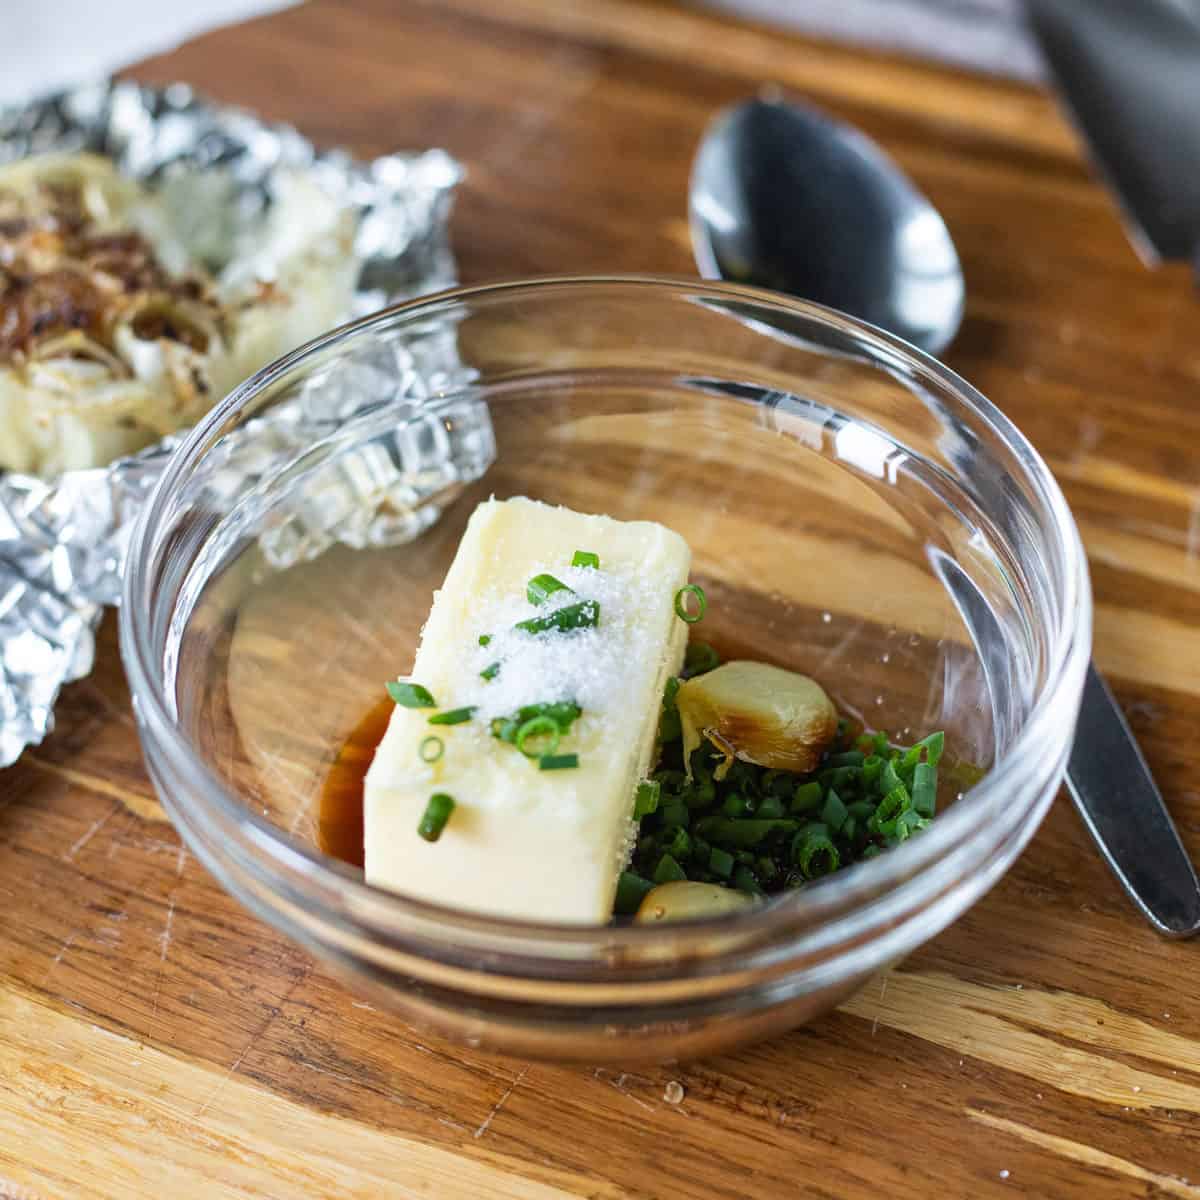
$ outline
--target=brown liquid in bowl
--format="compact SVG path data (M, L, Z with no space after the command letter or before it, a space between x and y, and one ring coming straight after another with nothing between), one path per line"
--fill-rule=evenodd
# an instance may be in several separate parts
M350 734L331 767L320 796L318 831L319 846L324 853L360 868L364 865L364 835L363 812L365 776L382 739L395 706L385 694L383 699L371 709Z

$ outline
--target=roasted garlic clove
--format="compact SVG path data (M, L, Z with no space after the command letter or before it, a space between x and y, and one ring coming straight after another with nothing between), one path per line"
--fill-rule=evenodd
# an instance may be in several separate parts
M640 923L717 917L745 910L754 906L756 902L754 898L742 892L715 884L689 881L678 881L656 886L645 895L634 919Z
M683 683L675 696L682 728L684 756L690 772L691 753L706 738L726 755L726 761L715 773L720 779L735 758L769 768L802 773L812 771L836 732L838 719L834 706L820 686L811 678L761 662L733 661Z

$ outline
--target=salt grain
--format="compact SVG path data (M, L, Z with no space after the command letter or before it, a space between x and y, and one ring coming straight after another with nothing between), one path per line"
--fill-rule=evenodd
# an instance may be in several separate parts
M654 602L645 581L616 569L600 570L546 564L532 569L530 574L551 573L572 591L555 593L550 602L536 607L521 595L486 592L476 597L474 639L488 634L489 644L475 647L464 671L464 683L447 706L475 706L477 720L486 728L491 719L510 716L527 705L574 700L588 716L598 716L625 699L622 689L613 685L627 673L629 663L640 661L657 649L657 641L646 617ZM601 612L598 626L556 632L552 637L513 628L517 623L536 616L543 617L584 600L596 601ZM491 681L482 678L480 672L499 662L499 671Z
M672 1080L666 1084L663 1097L666 1102L673 1105L677 1105L684 1099L685 1093L684 1089L679 1082Z

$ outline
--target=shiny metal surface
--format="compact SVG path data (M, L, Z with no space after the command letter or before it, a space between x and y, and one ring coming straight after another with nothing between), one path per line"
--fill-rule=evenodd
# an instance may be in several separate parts
M963 312L964 282L955 246L939 213L877 145L860 132L811 108L770 96L747 101L717 115L702 141L693 164L689 205L694 253L702 276L758 285L827 304L887 330L937 356L956 334Z
M1088 144L1096 164L1120 200L1134 244L1146 260L1179 259L1194 261L1200 270L1200 0L1026 0L1031 23L1062 98Z
M954 248L941 217L868 138L805 107L759 98L719 114L703 140L693 168L690 201L693 250L702 275L758 284L816 299L883 326L936 355L954 338L963 310L963 280ZM1094 666L1090 664L1080 723L1068 767L1068 787L1101 852L1136 905L1159 932L1184 937L1200 930L1200 885L1143 756L1116 703ZM787 338L792 332L784 325L775 331ZM1194 180L1200 190L1200 154Z
M1083 818L1108 863L1137 907L1161 934L1182 938L1200 932L1200 882L1130 729L1103 679L1091 664L1085 682L1082 705L1067 774L1068 787Z

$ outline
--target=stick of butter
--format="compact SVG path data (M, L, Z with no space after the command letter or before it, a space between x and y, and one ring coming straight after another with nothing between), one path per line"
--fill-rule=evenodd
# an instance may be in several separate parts
M674 611L675 595L688 581L690 550L683 538L660 524L583 514L520 497L477 506L425 626L410 680L431 692L436 708L397 707L366 777L364 800L365 875L369 883L426 900L501 917L557 922L605 923L611 915L616 883L634 840L632 813L636 785L650 770L665 682L681 669L688 629ZM578 755L577 768L542 771L539 761L493 735L493 724L531 705L568 702L582 711L561 740L557 753ZM599 607L595 625L533 632L515 626L586 601ZM432 793L452 795L456 807L439 841L426 842L416 833L423 811ZM566 586L535 603L526 594L530 581L545 574ZM457 724L430 724L431 715L463 708L474 709L469 719ZM597 556L598 566L572 566L577 550ZM442 739L441 757L426 763L438 749L427 737Z

